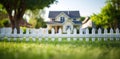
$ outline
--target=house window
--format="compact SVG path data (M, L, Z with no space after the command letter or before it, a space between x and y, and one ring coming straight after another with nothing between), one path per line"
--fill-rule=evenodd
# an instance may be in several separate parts
M64 22L65 18L64 17L60 17L60 21L63 22Z
M71 26L69 24L67 27L66 25L66 30L70 29L71 31Z
M76 19L73 19L73 21L76 21Z
M52 21L55 21L55 19L52 19Z

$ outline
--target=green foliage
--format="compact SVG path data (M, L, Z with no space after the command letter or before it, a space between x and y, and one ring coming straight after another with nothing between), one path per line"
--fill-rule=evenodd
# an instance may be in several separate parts
M39 18L31 18L29 21L30 24L32 24L32 27L35 28L41 28L39 27L46 28L47 27L46 23L45 23L43 18L41 17Z
M120 21L119 20L117 15L120 15L120 14L117 14L117 11L111 3L108 3L102 8L101 13L97 14L93 14L91 17L91 18L93 21L97 26L98 27L111 28L115 28L120 27L118 25L120 24L116 22Z
M41 28L39 27L46 28L47 27L46 23L45 23L43 18L41 17L36 19L37 20L37 24L36 24L35 28Z
M10 23L7 17L6 19L0 20L0 27L10 27Z
M5 9L1 3L0 6L0 14L1 12L6 14L7 13Z
M86 18L81 16L80 19L80 21L82 21Z
M107 0L108 3L113 3L111 4L115 7L114 8L120 11L120 0Z
M17 33L20 33L20 27L19 22L20 24L19 20L22 20L24 14L26 10L33 10L31 11L38 9L43 9L45 7L49 7L51 3L52 5L55 1L56 3L56 0L0 0L0 5L4 6L3 7L7 12L11 21L12 28L12 32L14 32L13 29L16 28L17 29ZM1 10L1 6L0 8ZM13 12L14 10L14 14Z
M5 8L8 7L13 10L15 9L22 8L33 10L38 9L43 9L45 7L50 7L48 6L56 1L54 0L0 0L0 4L2 4ZM6 3L7 3L7 4L6 5ZM9 6L6 6L7 5Z
M29 22L32 26L32 28L36 28L35 27L37 23L37 20L34 18L30 18Z
M26 13L27 14L31 14L30 18L30 22L32 25L32 27L37 28L41 28L39 27L46 28L47 26L45 22L44 23L44 18L41 17L44 17L45 11L44 9L38 9L33 11L28 10Z
M24 35L26 32L26 27L20 27L20 28L23 32Z

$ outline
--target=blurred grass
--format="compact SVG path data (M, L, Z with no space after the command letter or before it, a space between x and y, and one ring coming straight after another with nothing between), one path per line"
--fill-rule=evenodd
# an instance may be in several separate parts
M86 43L85 39L82 41L78 40L76 41L72 40L68 42L66 39L65 37L61 42L57 41L58 40L53 41L52 42L49 38L47 42L44 38L42 41L35 40L37 41L32 41L32 39L29 40L31 41L26 42L24 38L22 41L16 40L18 41L14 41L14 39L9 40L11 41L4 40L0 41L0 59L120 59L120 41L114 41L116 40L110 41L111 40L106 41L100 40L102 41L97 41L97 40L93 42L91 40L87 42Z

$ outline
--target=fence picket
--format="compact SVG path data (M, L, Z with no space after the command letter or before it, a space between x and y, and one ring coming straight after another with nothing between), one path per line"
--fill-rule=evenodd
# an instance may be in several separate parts
M53 41L55 41L55 38L50 39Z
M80 28L79 33L82 34L83 34L83 30L84 29Z
M108 32L106 28L104 30L104 34L107 34Z
M14 34L17 34L17 29L15 27L14 32Z
M113 34L113 29L111 27L110 32L110 34Z
M29 40L29 38L26 38L27 43Z
M23 34L23 30L21 28L20 30L20 34Z
M39 41L43 40L41 39L43 38L39 38Z
M55 30L53 28L51 29L52 35L55 35ZM53 41L56 39L54 38L50 39Z
M51 30L53 36L55 34L55 30L53 28Z
M73 33L76 34L77 34L77 32L76 28L74 28Z
M87 43L89 40L89 38L85 38L86 40Z
M36 39L36 38L32 38L32 39L35 43Z
M80 41L83 41L83 38L79 38Z
M61 42L62 40L62 38L58 38L58 41Z
M98 29L98 34L101 34L102 32L101 28Z
M62 34L62 30L63 29L59 28L59 33L57 34Z
M85 34L89 34L89 32L88 27L85 32Z
M78 38L73 38L74 41L78 40L76 39Z
M67 38L67 41L71 41L71 39L69 38Z
M95 34L95 28L92 28L92 34Z
M92 38L92 42L96 41L95 40L95 38Z
M110 32L111 37L113 33L113 29L111 27ZM111 38L110 36L110 40L113 40L112 36Z
M118 27L115 31L116 34L119 34L119 30ZM119 39L119 37L118 39L119 35L116 35L116 39L118 42Z
M119 29L118 28L115 30L116 34L119 34Z
M89 33L89 29L87 28L83 29L81 28L79 29L79 33L78 35L77 30L75 27L72 32L71 29L68 29L67 31L67 35L65 32L63 35L63 32L61 28L59 28L58 33L55 33L55 29L52 28L51 30L51 34L48 33L48 29L41 29L43 28L37 29L32 29L28 28L27 27L26 32L24 35L22 29L20 29L20 34L17 34L17 30L15 29L14 28L14 33L10 33L12 32L12 29L10 28L0 28L0 39L4 39L5 37L9 38L6 40L10 41L12 37L14 41L18 40L19 37L20 41L24 40L23 39L23 37L26 37L24 39L27 41L29 41L31 36L32 40L32 41L36 41L36 39L37 37L39 41L41 41L43 37L47 42L50 38L52 41L55 41L55 39L58 39L58 41L62 41L62 38L68 38L65 40L70 41L71 41L71 37L75 42L77 39L77 37L80 41L84 41L83 40L85 37L85 41L89 41L90 39L88 38L91 38L93 42L94 40L95 42L95 38L99 38L98 39L99 42L103 37L104 41L107 41L109 37L111 41L112 40L115 38L117 39L115 40L119 40L120 38L120 33L118 27L115 31L115 34L114 31L111 27L110 32L109 34L107 29L104 29L103 34L102 31L100 28L97 30L95 28L93 28L91 33ZM97 31L97 34L96 32Z

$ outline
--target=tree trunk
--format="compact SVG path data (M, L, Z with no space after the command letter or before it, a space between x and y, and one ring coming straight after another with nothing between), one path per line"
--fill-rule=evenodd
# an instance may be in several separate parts
M15 25L15 21L10 19L12 29L12 33L14 33Z
M15 27L17 31L17 35L18 34L20 33L20 29L19 20L15 20L15 24L16 26Z
M12 33L14 33L15 25L15 21L13 17L13 15L12 17L9 13L9 18L11 23L12 31Z
M20 30L19 19L16 18L12 16L9 16L11 24L12 29L12 33L14 33L15 28L16 29L18 34L20 33Z

